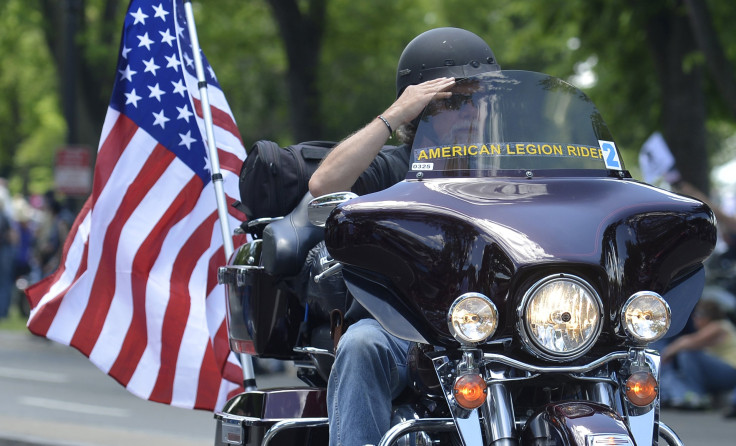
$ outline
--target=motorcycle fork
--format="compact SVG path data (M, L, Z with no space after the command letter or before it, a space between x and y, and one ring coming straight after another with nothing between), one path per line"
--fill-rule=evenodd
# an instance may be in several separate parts
M480 409L484 421L483 426L486 439L492 439L493 446L514 446L518 445L514 412L510 393L505 384L491 382L488 386L488 391L485 402Z
M478 361L482 356L482 351L470 350L463 351L463 359L458 363L451 361L448 357L444 356L433 359L434 366L461 440L464 445L470 445L483 444L483 436L487 443L496 446L514 446L518 444L512 400L508 389L505 384L491 380L487 388L486 399L479 409L468 410L461 407L456 403L453 391L454 380L466 372L478 372Z

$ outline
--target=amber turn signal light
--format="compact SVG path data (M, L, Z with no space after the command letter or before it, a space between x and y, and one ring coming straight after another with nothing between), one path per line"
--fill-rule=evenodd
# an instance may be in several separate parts
M654 376L648 372L638 372L631 375L626 382L626 397L631 403L637 406L646 406L652 403L656 398L658 394L658 384Z
M486 381L478 374L467 374L457 378L453 387L455 399L459 406L471 410L480 407L486 399L487 389Z

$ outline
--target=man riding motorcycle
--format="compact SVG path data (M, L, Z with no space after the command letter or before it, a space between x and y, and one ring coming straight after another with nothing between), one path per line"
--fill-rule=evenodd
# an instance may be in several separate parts
M374 192L388 187L404 179L406 170L392 177L392 164L403 164L408 168L409 149L413 140L412 123L433 98L449 98L450 94L442 91L454 85L456 78L500 69L490 47L478 36L466 30L455 28L438 28L420 34L407 45L400 58L397 70L397 100L383 113L366 126L343 141L331 152L311 178L309 185L312 196L317 196L353 188L362 193ZM348 328L347 332L341 337L329 381L327 395L330 424L330 445L354 445L376 444L390 427L391 401L399 395L407 383L406 360L409 342L393 336L372 319L363 319ZM395 152L395 157L407 157L403 159L373 161L394 129L401 136L404 146Z
M336 149L313 178L312 192L354 190L304 198L288 215L249 221L255 239L241 246L219 273L218 280L227 286L229 338L233 351L295 362L298 376L308 387L257 389L235 395L217 415L216 446L344 443L490 445L539 445L656 444L659 437L672 446L683 446L674 432L659 420L659 354L650 347L657 340L680 331L704 285L703 262L713 250L716 234L713 213L704 203L637 182L625 168L613 136L590 98L569 83L543 73L499 70L482 40L468 58L454 59L435 48L465 48L449 34L467 31L442 29L439 39L418 39L436 65L409 56L413 64L399 64L397 87L399 99L383 114ZM413 145L375 152L400 122L399 134ZM440 89L428 103L422 97Z

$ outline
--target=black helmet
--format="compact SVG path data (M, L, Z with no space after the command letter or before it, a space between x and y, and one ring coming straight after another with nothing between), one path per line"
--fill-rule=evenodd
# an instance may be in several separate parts
M397 98L407 86L442 77L449 77L462 78L484 72L500 70L491 49L482 38L471 32L463 29L448 27L429 30L414 38L404 49L399 60L397 71Z

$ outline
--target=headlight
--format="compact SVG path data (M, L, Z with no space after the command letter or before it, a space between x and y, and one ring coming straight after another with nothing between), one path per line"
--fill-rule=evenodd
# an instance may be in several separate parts
M484 341L495 333L498 323L498 312L493 302L483 294L470 292L462 295L454 301L448 313L448 324L450 332L456 340L462 344L476 344Z
M531 352L542 358L551 360L568 359L581 356L593 345L601 331L602 304L597 294L589 284L578 277L564 274L557 274L543 279L532 286L525 295L519 310L520 328L522 340Z
M621 314L622 324L626 333L636 341L644 343L651 343L663 337L669 329L671 321L671 316L670 309L667 303L659 294L649 291L645 291L636 293L629 298L621 310Z

